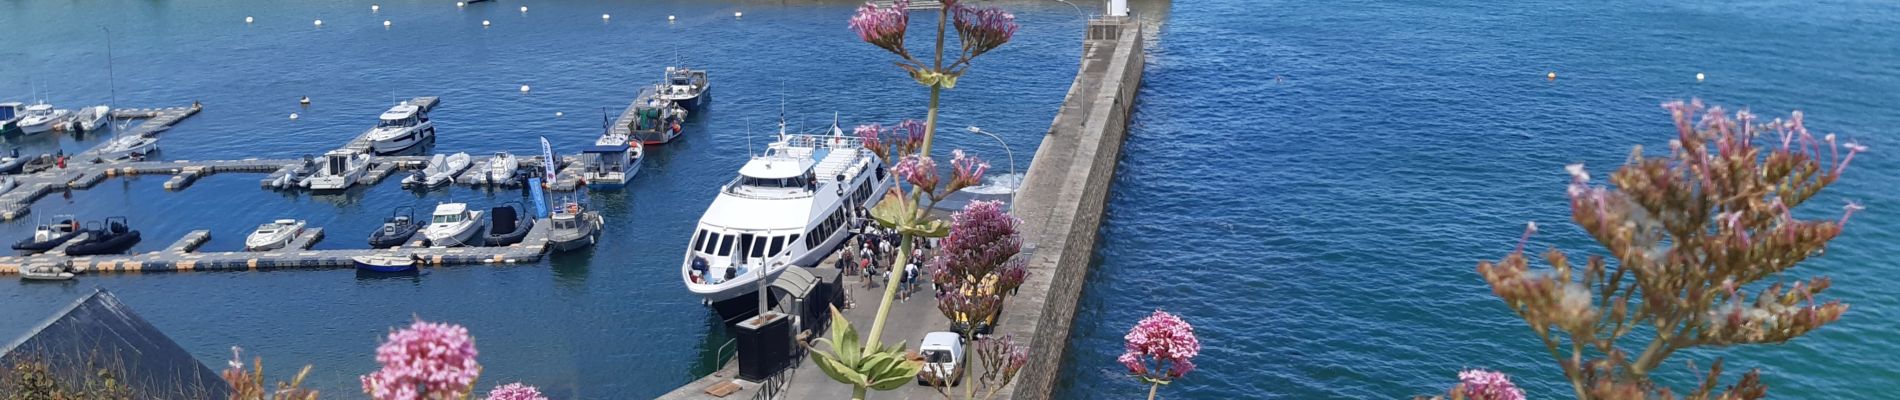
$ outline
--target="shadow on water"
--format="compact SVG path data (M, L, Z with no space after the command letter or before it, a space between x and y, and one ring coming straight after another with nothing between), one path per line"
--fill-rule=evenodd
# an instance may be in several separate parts
M699 344L697 350L698 355L690 371L694 377L704 376L718 370L727 356L735 354L736 350L736 344L730 343L732 336L726 331L724 322L714 313L708 313L703 323L707 328L707 333Z
M569 252L558 252L550 254L548 258L556 285L565 289L584 289L589 272L589 267L592 263L595 249L587 248Z

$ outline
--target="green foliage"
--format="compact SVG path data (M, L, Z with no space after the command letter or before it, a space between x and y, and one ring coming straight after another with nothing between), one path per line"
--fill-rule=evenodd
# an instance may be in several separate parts
M814 361L826 375L837 381L860 387L866 387L877 390L891 390L902 386L918 375L924 365L921 361L909 359L905 353L906 343L902 342L893 347L886 347L876 343L861 343L854 327L834 306L831 310L832 320L830 338L818 338L813 345L809 345ZM818 343L828 344L830 351L816 349Z

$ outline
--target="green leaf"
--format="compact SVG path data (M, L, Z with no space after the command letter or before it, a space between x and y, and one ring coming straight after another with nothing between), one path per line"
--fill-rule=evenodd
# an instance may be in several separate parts
M900 360L886 373L873 377L868 386L877 390L893 390L906 384L916 377L922 370L923 362L908 360Z
M957 79L960 77L960 74L946 74L941 77L940 81L942 89L952 89L955 87Z
M950 225L941 220L934 219L928 222L920 224L916 224L905 228L903 232L914 236L939 238L948 236Z
M855 329L839 310L835 306L831 306L833 333L832 347L839 357L839 362L854 369L861 361L861 345Z
M857 386L868 385L864 375L841 363L831 353L820 351L812 351L813 360L826 375L836 381Z
M871 210L872 217L884 228L894 228L907 221L912 214L906 206L908 202L903 197L897 190L893 189Z

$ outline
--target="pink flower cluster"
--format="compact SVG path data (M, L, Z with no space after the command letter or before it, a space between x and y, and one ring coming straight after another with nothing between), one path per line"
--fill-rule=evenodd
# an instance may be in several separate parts
M1459 376L1465 397L1471 400L1522 400L1526 398L1524 394L1504 373L1479 369L1460 371Z
M955 192L967 187L979 185L983 176L989 167L989 164L972 155L967 155L961 148L952 151L953 157L951 162L954 171L947 192Z
M399 399L404 400L420 399L425 396L454 397L468 393L481 368L476 359L478 353L473 340L465 327L453 324L428 322L418 319L406 328L392 331L385 342L378 347L376 359L382 366L380 370L360 377L365 393L377 400Z
M939 175L934 159L913 154L904 156L892 169L893 174L926 193L934 193L939 183Z
M955 6L954 23L967 58L973 58L1001 46L1010 40L1019 27L1014 20L1014 15L1002 9L994 7L979 7Z
M848 25L862 40L908 59L907 51L904 46L904 37L907 29L909 0L896 0L891 7L883 8L867 1L850 20Z
M1133 374L1145 381L1164 381L1178 379L1194 369L1193 358L1198 355L1201 347L1191 325L1174 315L1157 309L1152 315L1143 319L1125 335L1125 353L1117 359Z
M550 400L536 389L536 387L517 382L499 386L491 390L485 400Z

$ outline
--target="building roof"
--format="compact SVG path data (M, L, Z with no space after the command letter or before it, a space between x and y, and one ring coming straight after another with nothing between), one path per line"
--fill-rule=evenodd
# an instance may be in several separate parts
M96 376L97 370L88 371L87 365L111 365L120 370L121 378L141 398L229 398L229 387L215 371L197 361L191 354L139 316L108 292L100 289L59 310L51 317L5 347L0 363L9 367L23 361L37 359L47 365L50 373L67 382L82 382L87 376Z

